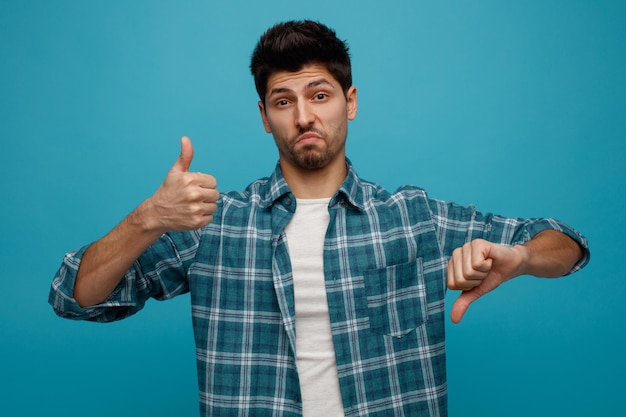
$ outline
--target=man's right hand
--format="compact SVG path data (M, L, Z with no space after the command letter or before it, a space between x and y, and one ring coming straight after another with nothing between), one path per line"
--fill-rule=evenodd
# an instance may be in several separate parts
M197 229L211 222L219 195L214 177L200 173L190 173L189 168L194 155L191 141L184 136L181 140L181 154L168 173L163 183L154 195L144 201L108 234L89 246L83 256L77 273L73 296L81 306L95 305L105 300L118 284L126 272L140 255L164 233L175 230L181 231Z
M197 172L189 172L189 168L192 161L194 152L190 138L182 137L180 155L168 173L164 181L155 194L143 203L142 217L147 229L160 231L162 233L173 230L181 231L194 230L206 225L212 221L212 216L216 209L216 203L219 197L219 193L216 189L216 180L213 176Z

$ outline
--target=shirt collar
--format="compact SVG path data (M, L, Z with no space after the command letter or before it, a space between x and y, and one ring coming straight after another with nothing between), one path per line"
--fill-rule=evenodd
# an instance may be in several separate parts
M346 178L331 201L331 205L334 203L340 203L345 200L353 206L361 210L365 210L364 197L364 185L354 169L350 160L346 158L347 171L348 171Z
M342 204L344 201L357 208L363 210L365 206L364 203L364 185L354 169L350 160L346 157L347 175L344 181L332 199L329 205L331 207L336 204ZM286 181L283 176L279 163L277 163L274 171L265 185L265 189L259 203L260 207L265 208L272 206L277 200L281 200L286 194L291 195L291 191Z

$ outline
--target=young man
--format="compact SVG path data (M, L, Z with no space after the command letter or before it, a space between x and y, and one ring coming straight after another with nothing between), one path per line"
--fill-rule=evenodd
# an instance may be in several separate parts
M167 299L190 291L202 415L304 416L447 416L444 321L445 288L464 290L452 308L452 321L459 322L470 303L507 280L523 274L553 277L576 271L589 261L586 241L578 232L553 219L522 220L483 214L474 209L432 199L420 188L405 187L393 193L359 178L345 154L348 121L357 115L357 92L352 83L348 48L332 30L318 23L307 21L277 24L260 37L250 64L260 98L259 107L265 130L273 135L279 152L279 163L272 175L254 182L243 193L231 192L219 196L213 176L187 172L194 153L188 137L181 140L181 154L158 190L101 240L67 255L53 282L49 301L60 316L110 322L138 312L149 298Z

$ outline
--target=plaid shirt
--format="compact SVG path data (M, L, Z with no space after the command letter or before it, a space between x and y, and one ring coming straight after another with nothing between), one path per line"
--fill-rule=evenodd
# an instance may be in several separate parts
M588 260L587 242L578 232L552 219L521 220L480 213L472 207L464 207L428 198L422 189L406 186L393 193L359 178L348 161L349 174L329 204L330 221L324 244L324 275L342 399L346 416L447 416L447 395L444 324L447 263L454 249L476 238L509 245L523 243L542 230L557 229L569 235L585 247L585 256L571 271L579 270ZM292 273L284 230L295 212L296 201L278 167L271 177L253 182L243 193L223 193L212 223L194 232L173 232L163 235L136 261L106 302L82 310L72 297L75 276L85 248L67 255L53 282L49 300L59 315L70 318L103 321L119 320L137 312L149 298L168 299L190 291L202 416L298 416L302 414L298 373L295 358L295 317Z

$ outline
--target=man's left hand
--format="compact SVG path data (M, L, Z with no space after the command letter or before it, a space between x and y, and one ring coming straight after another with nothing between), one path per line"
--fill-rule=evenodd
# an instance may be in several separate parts
M527 254L524 246L516 246L510 247L489 242L481 239L476 239L455 250L448 264L447 280L449 289L463 291L453 305L451 312L451 318L454 323L459 323L471 303L496 288L504 282L520 274L520 270Z

